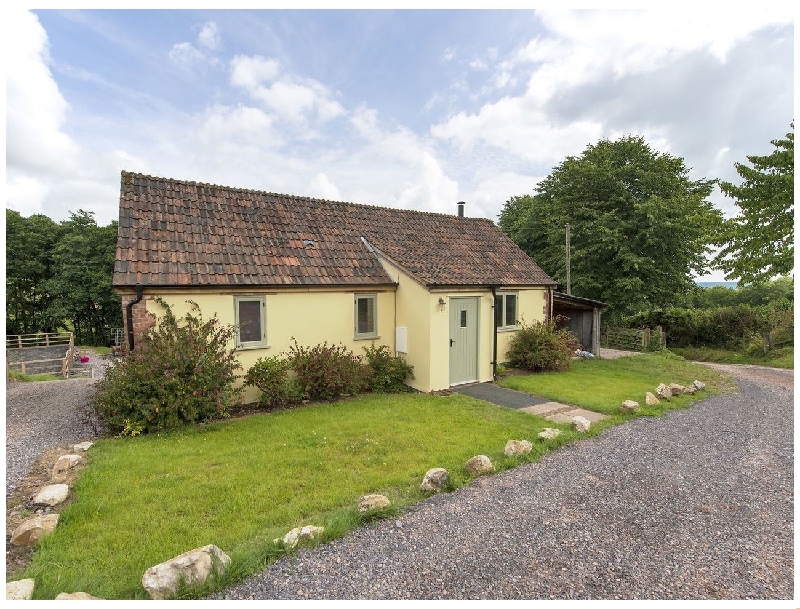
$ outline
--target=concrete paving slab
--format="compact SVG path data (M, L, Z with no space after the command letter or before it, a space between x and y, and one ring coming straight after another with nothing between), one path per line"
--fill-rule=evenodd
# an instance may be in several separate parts
M547 399L521 392L499 387L491 383L475 383L477 384L455 386L450 389L454 392L465 395L498 405L515 409L519 409L547 402Z
M593 423L608 418L607 416L600 413L579 408L572 408L572 409L559 412L555 412L544 417L556 423L570 424L573 417L578 416L583 417Z
M519 409L525 412L545 417L553 413L573 408L572 406L568 406L557 402L550 401L543 403Z

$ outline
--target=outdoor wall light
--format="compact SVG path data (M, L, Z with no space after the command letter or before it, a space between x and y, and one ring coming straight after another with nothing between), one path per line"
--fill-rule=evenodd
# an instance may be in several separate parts
M439 308L442 312L445 310L446 302L441 296L438 300Z

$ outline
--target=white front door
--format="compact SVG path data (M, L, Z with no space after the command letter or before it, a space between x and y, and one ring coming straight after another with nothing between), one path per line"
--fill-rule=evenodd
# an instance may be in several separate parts
M450 298L450 345L449 349L450 359L449 365L451 385L477 381L478 377L478 319L479 299L474 297L467 298Z

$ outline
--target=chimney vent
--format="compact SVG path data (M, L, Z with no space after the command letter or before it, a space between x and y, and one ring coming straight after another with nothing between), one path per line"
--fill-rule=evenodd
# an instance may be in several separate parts
M464 215L464 208L465 202L461 201L457 203L458 207L458 217L463 217Z

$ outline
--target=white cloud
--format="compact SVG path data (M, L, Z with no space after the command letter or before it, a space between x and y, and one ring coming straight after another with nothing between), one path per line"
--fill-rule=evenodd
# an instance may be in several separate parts
M231 77L230 81L232 85L250 90L255 89L264 82L273 80L280 73L280 65L277 60L260 56L251 56L237 55L231 61Z
M79 148L65 130L66 121L70 107L62 95L49 69L48 38L37 17L33 13L7 12L7 28L6 85L6 166L24 173L46 171L58 176L67 174L77 169L76 158ZM20 176L21 183L27 182Z
M213 147L225 142L233 142L246 145L255 145L261 148L273 149L283 144L284 140L273 128L273 120L262 109L239 105L234 107L217 105L206 109L202 116L198 117L200 124L193 132L198 139L200 144L207 147Z
M14 170L9 170L6 183L6 203L7 207L20 212L25 216L44 212L44 203L50 190L49 186L42 180L30 175L22 174Z
M221 40L216 23L212 21L210 21L203 24L198 35L198 43L211 50L218 50L221 46Z
M489 67L486 62L479 58L475 58L470 61L469 65L473 70L480 71L485 71L489 69Z
M309 185L309 195L313 197L330 200L341 200L341 195L339 190L329 179L325 173L318 173Z
M281 75L280 79L276 79L280 73L280 64L275 60L261 56L246 56L238 55L231 60L231 84L246 90L252 99L259 102L271 110L280 118L296 123L304 124L315 111L318 121L325 122L342 115L345 111L341 104L334 99L327 87L315 80L295 77L291 75ZM263 84L275 80L269 86Z
M441 60L444 62L448 62L452 60L456 57L456 51L454 47L448 47L443 53Z
M168 55L171 62L181 67L191 67L201 62L205 59L205 55L188 42L183 42L174 44Z

